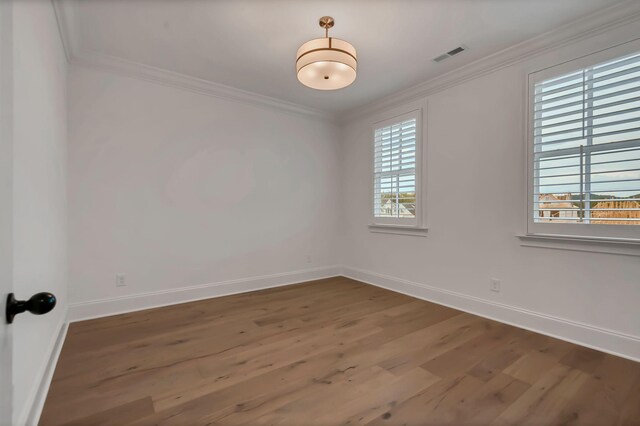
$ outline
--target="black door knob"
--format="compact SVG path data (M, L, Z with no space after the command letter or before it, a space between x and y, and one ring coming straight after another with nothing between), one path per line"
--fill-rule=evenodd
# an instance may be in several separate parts
M42 292L34 295L27 301L22 301L16 300L13 293L10 293L7 298L6 313L6 317L7 323L12 324L15 315L28 311L33 314L40 315L50 312L56 306L56 298L53 294L46 292Z

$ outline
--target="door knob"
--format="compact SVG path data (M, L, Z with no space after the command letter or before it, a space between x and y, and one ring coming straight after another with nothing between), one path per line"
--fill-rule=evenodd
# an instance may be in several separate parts
M42 292L34 295L28 300L24 301L16 300L13 293L10 293L7 298L6 311L6 321L10 324L12 323L15 315L28 311L33 314L40 315L50 312L56 306L56 298L52 293Z

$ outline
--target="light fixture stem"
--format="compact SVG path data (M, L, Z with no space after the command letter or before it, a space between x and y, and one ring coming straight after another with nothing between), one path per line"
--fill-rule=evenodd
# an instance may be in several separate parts
M319 19L319 23L320 27L325 29L325 38L329 38L328 36L328 32L329 28L333 27L334 23L334 21L332 17L328 16L324 16Z

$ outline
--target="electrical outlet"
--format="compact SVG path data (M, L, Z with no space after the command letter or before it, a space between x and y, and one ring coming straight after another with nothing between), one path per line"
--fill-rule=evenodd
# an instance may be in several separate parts
M490 290L493 292L499 293L501 290L501 283L499 279L492 278L491 281L490 286Z
M126 278L124 274L116 274L116 287L122 287L126 286Z
M307 255L306 258L307 263L311 263L312 261L312 259L310 255Z

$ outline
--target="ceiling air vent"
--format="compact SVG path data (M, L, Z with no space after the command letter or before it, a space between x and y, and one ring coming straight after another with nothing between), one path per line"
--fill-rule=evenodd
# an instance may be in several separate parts
M434 58L433 59L434 62L439 62L443 61L448 58L458 54L466 50L466 47L463 46L459 46L445 53Z

